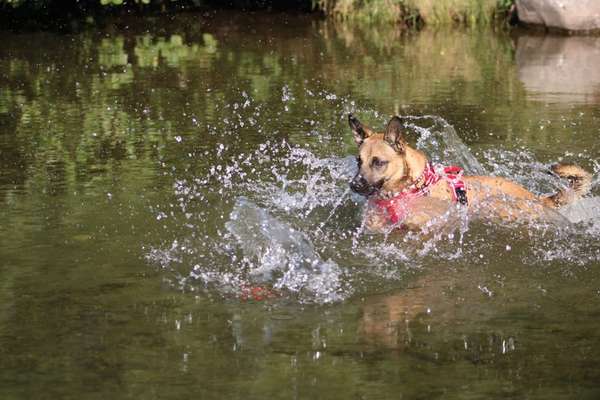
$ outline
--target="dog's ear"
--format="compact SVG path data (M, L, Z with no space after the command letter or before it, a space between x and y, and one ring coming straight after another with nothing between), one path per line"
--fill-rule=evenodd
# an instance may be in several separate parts
M372 135L373 132L367 127L364 125L355 117L350 113L348 116L348 121L353 133L354 139L358 146L362 144L365 139Z
M405 148L406 142L402 133L403 127L402 121L399 117L395 116L389 121L384 134L384 139L396 152L401 153L403 152Z

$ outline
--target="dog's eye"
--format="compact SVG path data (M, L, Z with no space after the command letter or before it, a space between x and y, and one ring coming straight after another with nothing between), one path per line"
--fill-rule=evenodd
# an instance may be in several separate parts
M388 164L388 161L379 159L378 157L374 157L371 162L371 165L375 168L380 168Z

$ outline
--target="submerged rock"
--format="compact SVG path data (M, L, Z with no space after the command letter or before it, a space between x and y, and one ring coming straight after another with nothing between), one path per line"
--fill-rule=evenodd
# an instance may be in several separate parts
M600 1L596 0L516 0L517 9L519 20L527 24L544 26L550 28L574 31L600 30Z

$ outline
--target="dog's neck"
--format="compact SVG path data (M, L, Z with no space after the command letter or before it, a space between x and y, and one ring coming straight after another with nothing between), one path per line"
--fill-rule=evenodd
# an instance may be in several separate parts
M406 173L403 178L399 179L393 190L382 192L380 192L379 197L383 199L389 199L398 196L400 194L422 189L425 184L425 172L429 161L425 154L420 151L409 146L405 146L405 151L404 161Z

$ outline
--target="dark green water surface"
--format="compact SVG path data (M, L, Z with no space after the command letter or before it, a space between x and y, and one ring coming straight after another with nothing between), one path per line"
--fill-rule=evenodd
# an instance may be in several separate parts
M537 193L555 192L561 183L544 172L556 160L575 161L596 174L600 169L600 38L554 37L471 31L427 31L403 35L386 27L352 28L306 17L225 13L116 21L99 30L70 34L1 32L0 59L0 399L417 399L600 399L600 228L597 180L585 207L569 210L573 224L503 224L463 220L447 231L424 236L370 235L361 230L362 199L348 192L347 185L355 171L355 147L345 119L348 111L380 129L395 112L413 119L410 141L441 162L461 162L468 171L511 177Z

